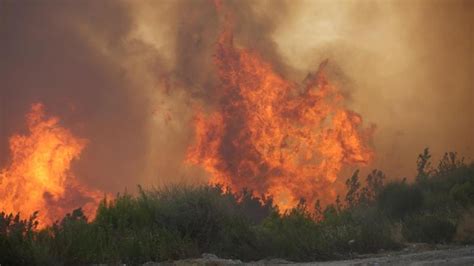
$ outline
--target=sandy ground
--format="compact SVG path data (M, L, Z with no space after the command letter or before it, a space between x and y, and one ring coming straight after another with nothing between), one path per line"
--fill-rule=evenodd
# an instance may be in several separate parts
M203 254L202 258L180 260L172 262L157 263L151 262L143 264L147 266L170 265L197 265L195 266L208 265L216 266L225 265L251 265L255 266L274 265L325 265L329 266L344 265L356 265L360 266L367 265L465 265L474 266L474 245L468 246L429 246L425 244L414 244L400 251L395 251L383 252L376 254L359 256L356 258L348 260L319 262L295 263L280 259L263 260L254 262L244 263L239 260L223 259L211 254Z
M339 261L319 262L299 264L300 265L329 265L333 266L338 265L467 265L474 266L474 246L468 246L466 247L454 247L438 250L434 250L411 253L388 253L378 257L363 258L357 259Z

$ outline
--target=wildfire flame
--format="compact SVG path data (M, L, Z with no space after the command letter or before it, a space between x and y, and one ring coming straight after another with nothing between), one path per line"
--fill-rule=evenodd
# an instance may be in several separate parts
M86 216L93 217L98 203L103 195L97 191L89 189L79 183L69 170L72 160L78 159L81 152L86 144L86 140L77 138L67 129L60 126L58 117L46 117L43 104L38 103L32 105L30 113L26 117L29 134L25 135L15 134L8 140L11 153L11 161L9 165L0 171L0 194L1 210L7 213L20 213L24 215L30 215L38 211L39 226L43 227L58 220L73 209L82 206Z
M324 71L325 61L315 74L307 78L303 84L298 84L285 79L274 71L271 65L263 60L256 52L235 47L233 40L232 26L227 26L219 37L214 58L220 81L220 104L214 112L207 114L200 107L196 108L195 125L195 144L187 151L187 162L201 166L211 174L210 184L221 184L235 192L247 187L258 195L272 196L280 209L284 211L294 206L303 198L312 205L318 198L324 204L334 200L342 185L337 179L344 165L365 164L369 163L373 157L373 152L367 144L374 127L362 128L362 119L360 115L344 107L344 96L338 88L329 82Z

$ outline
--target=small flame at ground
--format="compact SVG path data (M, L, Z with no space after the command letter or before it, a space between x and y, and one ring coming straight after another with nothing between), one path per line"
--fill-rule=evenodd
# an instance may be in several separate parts
M227 27L219 37L215 57L222 95L218 109L208 115L198 107L195 119L196 142L187 152L187 162L201 166L211 174L211 184L221 184L235 192L245 188L251 189L257 195L272 196L282 212L293 207L303 198L310 204L314 204L319 198L323 204L332 202L343 187L337 179L344 165L367 164L373 159L373 151L366 145L372 134L373 128L362 129L362 119L360 115L344 107L344 97L338 88L329 82L324 71L325 61L315 74L309 77L300 85L287 80L275 72L270 64L264 61L256 52L234 47L231 27Z
M98 191L88 189L79 183L70 171L71 162L79 157L86 144L86 140L77 138L67 129L59 125L59 119L55 117L45 117L44 106L39 103L32 105L30 113L26 116L28 129L28 135L17 134L11 137L9 143L11 154L11 161L9 165L0 171L0 194L1 210L7 213L20 213L24 216L28 216L38 211L39 226L43 227L60 219L74 208L82 207L87 217L95 216L95 210L102 196Z

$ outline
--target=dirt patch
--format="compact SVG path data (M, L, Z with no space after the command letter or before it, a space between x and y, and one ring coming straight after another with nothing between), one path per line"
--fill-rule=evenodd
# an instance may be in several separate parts
M281 259L271 259L245 263L239 260L226 259L220 258L212 254L203 254L202 258L180 260L171 262L164 262L160 263L150 262L143 264L147 266L170 265L207 265L205 266L233 265L323 265L333 266L340 265L474 265L474 246L454 246L432 245L419 243L408 245L405 249L395 252L382 252L378 254L373 254L358 256L353 259L337 261L299 263L292 262Z

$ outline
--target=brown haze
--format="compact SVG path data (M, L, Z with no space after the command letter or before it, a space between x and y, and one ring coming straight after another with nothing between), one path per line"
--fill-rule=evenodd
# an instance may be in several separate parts
M0 1L0 167L8 163L8 136L25 130L23 118L33 102L43 102L47 111L56 116L77 136L88 139L89 143L72 169L79 180L104 191L116 192L139 184L158 185L170 182L202 182L207 176L201 168L182 165L187 147L193 143L192 108L197 102L212 111L217 101L217 79L212 57L221 22L212 1ZM473 22L474 2L457 0L434 1L223 1L227 8L233 11L236 23L235 44L255 50L281 74L293 80L302 80L325 59L329 59L328 70L350 99L351 108L360 113L366 122L378 125L372 144L376 153L375 161L370 167L382 168L390 176L398 177L414 174L416 155L425 147L431 147L436 156L450 149L472 159L474 152L473 78L474 66Z

